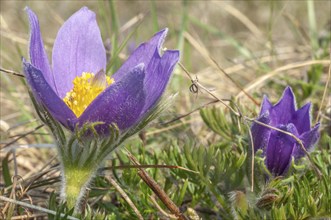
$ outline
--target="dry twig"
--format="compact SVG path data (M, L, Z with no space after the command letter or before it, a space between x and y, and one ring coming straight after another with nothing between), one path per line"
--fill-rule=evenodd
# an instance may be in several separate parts
M163 203L171 212L173 214L179 219L177 220L187 220L187 217L186 217L181 213L179 209L176 205L161 188L147 173L144 169L138 168L138 174L140 177L149 187L158 197ZM136 158L127 150L127 154L130 160L136 165L140 165Z

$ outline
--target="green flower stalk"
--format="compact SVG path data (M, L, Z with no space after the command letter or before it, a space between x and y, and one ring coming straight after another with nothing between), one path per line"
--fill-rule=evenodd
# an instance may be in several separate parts
M61 198L66 201L69 208L74 208L76 213L80 211L80 202L86 193L87 188L101 165L110 154L128 138L138 132L159 115L164 108L168 106L173 97L164 101L160 101L172 74L173 70L179 59L179 50L167 50L162 53L162 45L167 33L167 29L162 30L154 35L149 41L142 44L135 50L124 64L110 77L105 74L106 68L106 55L99 28L96 21L95 14L85 6L69 18L60 29L55 41L52 54L52 67L49 63L43 44L38 19L31 9L26 9L29 18L31 31L30 38L30 63L23 59L23 67L32 100L41 120L48 125L56 140L62 169L62 183Z

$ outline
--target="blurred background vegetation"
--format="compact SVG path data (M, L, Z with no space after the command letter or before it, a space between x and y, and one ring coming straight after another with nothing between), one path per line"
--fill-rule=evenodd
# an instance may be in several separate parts
M140 43L147 40L158 30L168 27L169 32L164 46L170 49L179 49L181 53L181 64L190 72L191 76L219 98L232 99L246 116L256 118L263 95L267 94L273 102L278 100L285 86L291 85L296 95L298 107L309 101L313 103L313 125L318 115L321 122L321 138L312 155L313 162L323 174L319 178L306 158L296 162L287 176L266 181L263 172L263 160L257 155L255 159L254 191L251 192L252 161L247 126L222 105L215 103L205 107L206 103L215 100L209 93L200 89L195 93L190 92L191 81L179 65L176 69L166 95L178 93L175 103L162 116L138 136L125 143L125 147L144 165L171 165L185 167L192 171L175 168L149 168L145 169L176 204L184 215L192 219L304 219L312 217L330 217L331 213L331 152L330 125L331 111L330 90L326 90L326 99L321 99L329 79L331 26L331 1L165 1L147 0L142 1L1 1L1 39L0 43L1 89L1 168L0 195L60 213L70 213L59 202L59 169L53 140L47 128L42 127L29 98L23 77L14 75L6 70L22 73L22 57L28 58L29 25L24 9L27 5L38 15L45 46L50 58L53 43L59 28L68 17L83 6L87 6L97 14L97 19L110 60L108 75L112 74ZM138 219L137 215L118 192L108 177L112 176L131 199L144 219L165 219L172 218L171 212L157 199L151 190L137 175L137 169L124 167L131 164L126 152L121 148L106 162L105 167L118 167L101 172L90 190L86 208L81 218L92 219ZM61 219L46 212L8 202L1 201L0 219L18 219L32 217ZM225 70L227 76L218 69L216 63ZM252 98L240 91L242 87ZM184 114L188 115L179 119L172 120ZM189 113L202 106L201 110Z

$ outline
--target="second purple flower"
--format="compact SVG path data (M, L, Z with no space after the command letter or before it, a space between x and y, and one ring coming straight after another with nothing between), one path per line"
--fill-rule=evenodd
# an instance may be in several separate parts
M291 88L287 87L284 91L283 95L277 104L273 105L270 102L267 97L264 97L259 116L256 120L268 125L290 133L294 135L301 140L306 150L310 151L319 139L319 123L312 128L311 127L311 118L310 113L311 103L308 103L299 109L297 111L296 106L295 98ZM263 155L266 157L265 162L266 166L271 173L276 176L283 175L286 173L291 163L292 157L296 159L303 157L304 153L299 144L294 138L284 133L272 129L256 123L253 123L251 129L255 151L259 149L263 149Z

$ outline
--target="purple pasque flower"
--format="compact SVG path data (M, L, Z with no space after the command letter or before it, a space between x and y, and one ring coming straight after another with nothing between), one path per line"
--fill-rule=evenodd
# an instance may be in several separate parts
M24 70L28 84L36 100L45 107L57 121L70 130L89 122L101 122L105 124L96 126L99 133L107 133L110 124L115 123L121 131L125 131L136 124L147 115L156 105L164 92L174 68L179 59L179 50L167 50L162 54L161 48L167 33L167 29L162 30L154 35L149 41L142 44L137 48L111 78L105 75L106 65L106 54L95 14L86 7L83 7L69 18L60 29L55 40L52 53L52 67L49 62L44 48L37 16L31 9L26 8L30 23L31 32L30 39L30 63L23 60Z
M272 105L266 96L265 96L261 105L260 113L257 121L285 131L291 133L301 140L306 150L310 151L319 139L319 131L318 131L320 124L318 123L311 129L311 117L310 113L311 103L307 103L297 111L295 97L291 88L287 87L284 91L282 97L277 104ZM263 155L266 157L265 162L266 166L271 173L276 176L282 175L286 173L291 163L292 157L296 159L304 156L304 152L294 138L286 134L266 127L253 122L251 129L255 151L259 149L263 149Z

